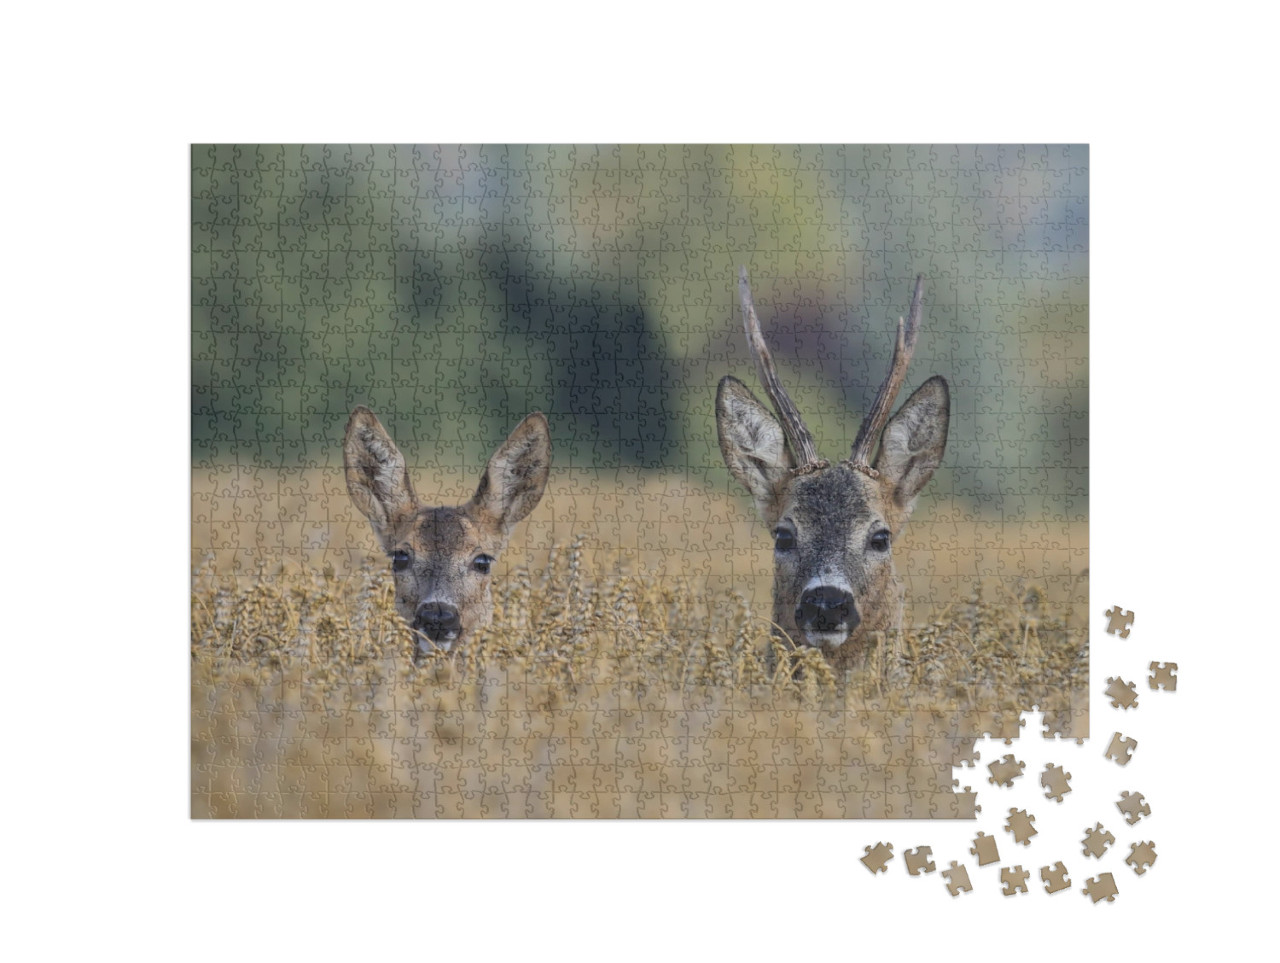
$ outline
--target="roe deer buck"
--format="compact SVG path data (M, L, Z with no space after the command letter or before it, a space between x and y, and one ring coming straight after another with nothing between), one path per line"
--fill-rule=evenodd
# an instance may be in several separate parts
M865 659L879 634L897 628L901 618L902 590L893 571L891 544L904 527L919 494L940 462L946 442L949 416L949 385L940 375L929 378L890 420L888 414L904 379L919 328L924 278L918 277L907 322L899 321L891 369L855 439L850 458L835 465L819 457L812 436L777 377L756 316L744 267L738 280L747 339L758 373L781 421L775 418L739 380L727 375L719 384L716 402L719 443L727 467L752 496L757 512L774 537L773 620L795 643L819 648L836 667L849 667ZM868 457L878 437L881 445L872 467Z
M490 567L506 544L513 529L540 502L549 474L551 450L547 419L538 411L527 416L491 457L471 500L458 508L421 505L409 480L404 457L371 410L359 405L350 416L344 439L344 464L348 491L357 508L368 518L376 536L393 562L397 610L416 633L418 650L449 649L492 620L493 607L490 589Z

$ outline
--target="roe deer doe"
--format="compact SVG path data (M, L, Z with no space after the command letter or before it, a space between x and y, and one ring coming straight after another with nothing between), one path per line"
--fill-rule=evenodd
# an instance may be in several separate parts
M726 375L719 384L716 402L718 436L725 464L751 495L758 513L774 538L773 621L795 644L818 647L833 665L842 669L863 662L879 636L898 627L902 612L902 590L893 571L892 544L902 530L919 494L941 461L947 437L949 402L948 382L936 375L925 381L890 420L888 414L903 383L920 322L923 279L918 277L907 322L900 320L890 371L855 439L850 458L835 465L819 457L812 436L777 377L752 301L745 268L741 269L739 286L748 343L762 382L779 416L775 418L738 379ZM878 437L881 447L872 465L868 457Z
M492 620L493 607L490 589L490 569L514 529L540 502L549 474L551 452L548 422L539 411L528 415L491 457L472 499L460 507L432 507L421 504L412 487L403 456L371 410L359 405L349 418L344 441L344 463L348 491L357 508L369 519L375 535L392 561L398 611L416 633L417 650L450 649Z

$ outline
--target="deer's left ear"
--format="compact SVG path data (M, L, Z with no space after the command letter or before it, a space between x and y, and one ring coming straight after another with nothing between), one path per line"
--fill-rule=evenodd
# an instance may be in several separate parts
M471 502L497 521L505 536L537 506L543 494L549 475L551 452L548 421L541 412L533 412L523 420L491 458Z
M949 391L947 383L940 375L927 380L908 400L887 424L882 434L880 449L873 467L879 472L884 483L891 488L894 504L902 511L904 520L914 506L916 498L941 462L947 438L949 417Z

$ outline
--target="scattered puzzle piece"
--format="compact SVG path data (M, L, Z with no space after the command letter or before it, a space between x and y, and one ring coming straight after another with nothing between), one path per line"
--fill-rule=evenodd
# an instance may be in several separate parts
M1176 662L1162 663L1152 661L1149 666L1152 674L1149 678L1149 689L1163 689L1167 691L1176 691L1177 685L1177 678L1176 673L1178 666Z
M988 767L992 774L988 781L992 784L1007 786L1012 786L1013 780L1021 776L1025 767L1025 762L1017 761L1013 754L1006 754L1001 761L990 763Z
M974 845L970 851L978 860L978 865L983 866L999 860L998 848L996 839L980 831L973 841Z
M1041 776L1042 787L1046 790L1045 797L1052 798L1061 803L1065 794L1072 791L1068 781L1072 777L1072 773L1064 772L1063 768L1052 763L1048 763L1044 772Z
M1131 853L1125 860L1126 864L1132 866L1136 875L1142 875L1156 860L1157 856L1153 842L1148 841L1144 842L1131 844Z
M1142 817L1151 815L1150 805L1146 803L1142 794L1123 791L1120 799L1117 803L1117 807L1121 812L1126 814L1126 820L1131 825L1136 824Z
M947 878L946 887L953 897L958 896L960 891L972 892L972 886L969 880L966 867L956 861L951 861L949 869L942 871L942 875Z
M1084 855L1100 859L1107 850L1109 846L1115 842L1115 836L1104 829L1100 821L1093 829L1085 829L1085 837L1082 841Z
M887 864L893 857L892 843L877 843L874 849L869 846L864 846L866 855L860 859L872 874L887 871Z
M1070 886L1071 882L1067 874L1067 869L1061 861L1057 861L1052 869L1047 866L1040 868L1040 876L1045 885L1046 892L1050 894L1064 890Z
M1139 743L1133 739L1124 736L1117 731L1113 736L1105 754L1106 758L1111 759L1121 766L1127 765L1132 757L1132 753Z
M1020 865L1015 865L1012 869L1006 868L1001 868L1001 881L1004 885L1003 892L1004 896L1010 896L1019 891L1024 894L1028 892L1027 880L1030 875L1030 871L1024 871Z
M1010 808L1008 818L1006 822L1006 828L1014 837L1017 842L1029 846L1030 837L1038 833L1032 825L1035 819L1034 815L1030 815L1024 810L1018 810Z
M1113 902L1118 891L1111 873L1101 873L1098 877L1088 880L1082 892L1091 897L1095 904L1105 898L1109 902Z
M1111 699L1111 707L1128 709L1137 705L1137 698L1135 685L1117 677L1110 677L1106 680L1110 683L1104 693Z
M903 851L908 874L914 876L924 873L933 873L936 868L935 863L929 859L932 853L931 847L923 846L916 849Z
M1119 605L1107 610L1105 614L1109 621L1106 631L1114 635L1118 634L1120 638L1128 638L1134 619L1134 612L1122 610Z

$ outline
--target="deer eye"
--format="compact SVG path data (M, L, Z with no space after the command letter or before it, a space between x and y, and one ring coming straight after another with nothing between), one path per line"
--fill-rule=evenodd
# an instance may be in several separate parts
M869 540L869 545L871 549L880 552L886 552L890 549L891 533L886 529L882 529L875 532Z
M494 559L490 556L482 554L476 557L473 561L473 566L475 570L481 574L488 574Z
M791 551L795 546L795 536L793 532L785 528L779 528L774 532L775 544L775 551L782 552Z
M392 554L392 565L393 571L399 572L405 570L408 566L410 562L410 556L408 552L403 550L398 550Z

